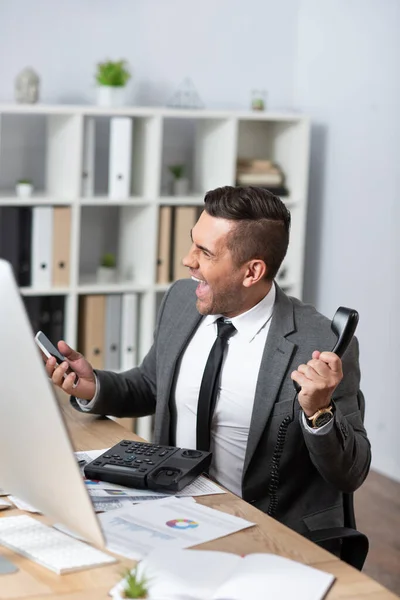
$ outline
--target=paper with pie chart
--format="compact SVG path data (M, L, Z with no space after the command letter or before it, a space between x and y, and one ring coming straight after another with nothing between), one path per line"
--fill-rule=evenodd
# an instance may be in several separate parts
M167 498L114 510L99 516L107 541L107 547L112 551L134 559L138 559L146 555L155 548L162 546L177 548L186 548L222 537L254 525L255 524L242 519L197 503L185 498Z

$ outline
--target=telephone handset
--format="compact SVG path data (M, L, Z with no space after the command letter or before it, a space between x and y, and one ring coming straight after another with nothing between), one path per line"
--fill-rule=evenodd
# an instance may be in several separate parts
M331 352L336 354L340 358L342 357L354 335L359 319L359 315L356 310L344 307L339 307L337 310L331 323L331 328L337 337L337 342ZM301 387L297 382L293 382L297 393L301 392Z
M294 419L294 412L295 402L302 387L296 382L292 381L296 390L296 394L293 401L291 414L287 415L281 424L278 431L276 444L271 462L270 482L268 492L270 497L270 501L267 514L271 516L275 515L278 503L277 493L279 485L279 464L282 455L288 427ZM356 310L344 307L338 307L331 324L331 328L337 337L337 342L331 351L341 358L346 350L354 335L359 319L359 315Z

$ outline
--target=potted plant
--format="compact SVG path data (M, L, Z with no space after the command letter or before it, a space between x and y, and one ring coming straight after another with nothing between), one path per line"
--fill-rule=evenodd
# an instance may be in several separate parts
M180 196L188 195L189 183L188 179L184 177L185 171L185 165L179 164L175 165L168 166L173 177L173 181L172 188L173 195Z
M122 581L110 592L114 600L135 599L144 599L148 598L148 579L143 575L139 575L136 566L135 568L127 572Z
M102 257L99 265L97 271L97 278L98 282L105 283L113 283L116 279L116 256L112 253L105 253Z
M31 180L27 179L21 179L17 181L16 186L16 192L17 196L25 198L31 196L33 191L33 185Z
M96 80L98 85L97 90L97 104L101 106L124 106L126 103L126 85L131 76L127 66L126 61L122 60L118 61L108 61L97 64Z

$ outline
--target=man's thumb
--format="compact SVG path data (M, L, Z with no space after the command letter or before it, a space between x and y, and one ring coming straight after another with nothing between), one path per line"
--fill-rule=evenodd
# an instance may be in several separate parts
M73 349L65 342L61 340L61 341L58 342L58 348L61 353L70 361L74 361L79 359L80 357L81 359L81 354L76 351Z

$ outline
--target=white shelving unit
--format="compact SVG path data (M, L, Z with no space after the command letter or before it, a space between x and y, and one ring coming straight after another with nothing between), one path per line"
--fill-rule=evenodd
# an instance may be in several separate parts
M290 247L278 280L281 286L290 294L301 298L302 293L309 152L309 120L302 115L285 113L196 110L180 110L163 108L129 107L111 109L93 106L55 105L0 105L0 206L71 206L70 284L61 288L21 288L22 295L66 295L65 339L76 348L78 337L79 296L86 294L104 294L138 292L140 299L138 360L142 359L151 345L157 307L168 284L156 284L156 272L159 208L164 205L202 205L205 192L218 186L235 185L236 163L238 157L271 159L279 163L285 174L290 196L283 198L292 214L292 229ZM130 117L133 121L131 196L115 200L108 197L108 169L109 127L111 117ZM86 126L89 119L94 119L96 134L94 195L87 198L83 193L83 168ZM99 257L103 252L116 252L121 278L116 284L97 284L95 275ZM170 196L167 165L185 163L191 183L190 195L183 197ZM14 190L15 181L22 177L33 179L36 192L30 199L16 198ZM150 422L148 418L139 419L139 434L150 438Z

